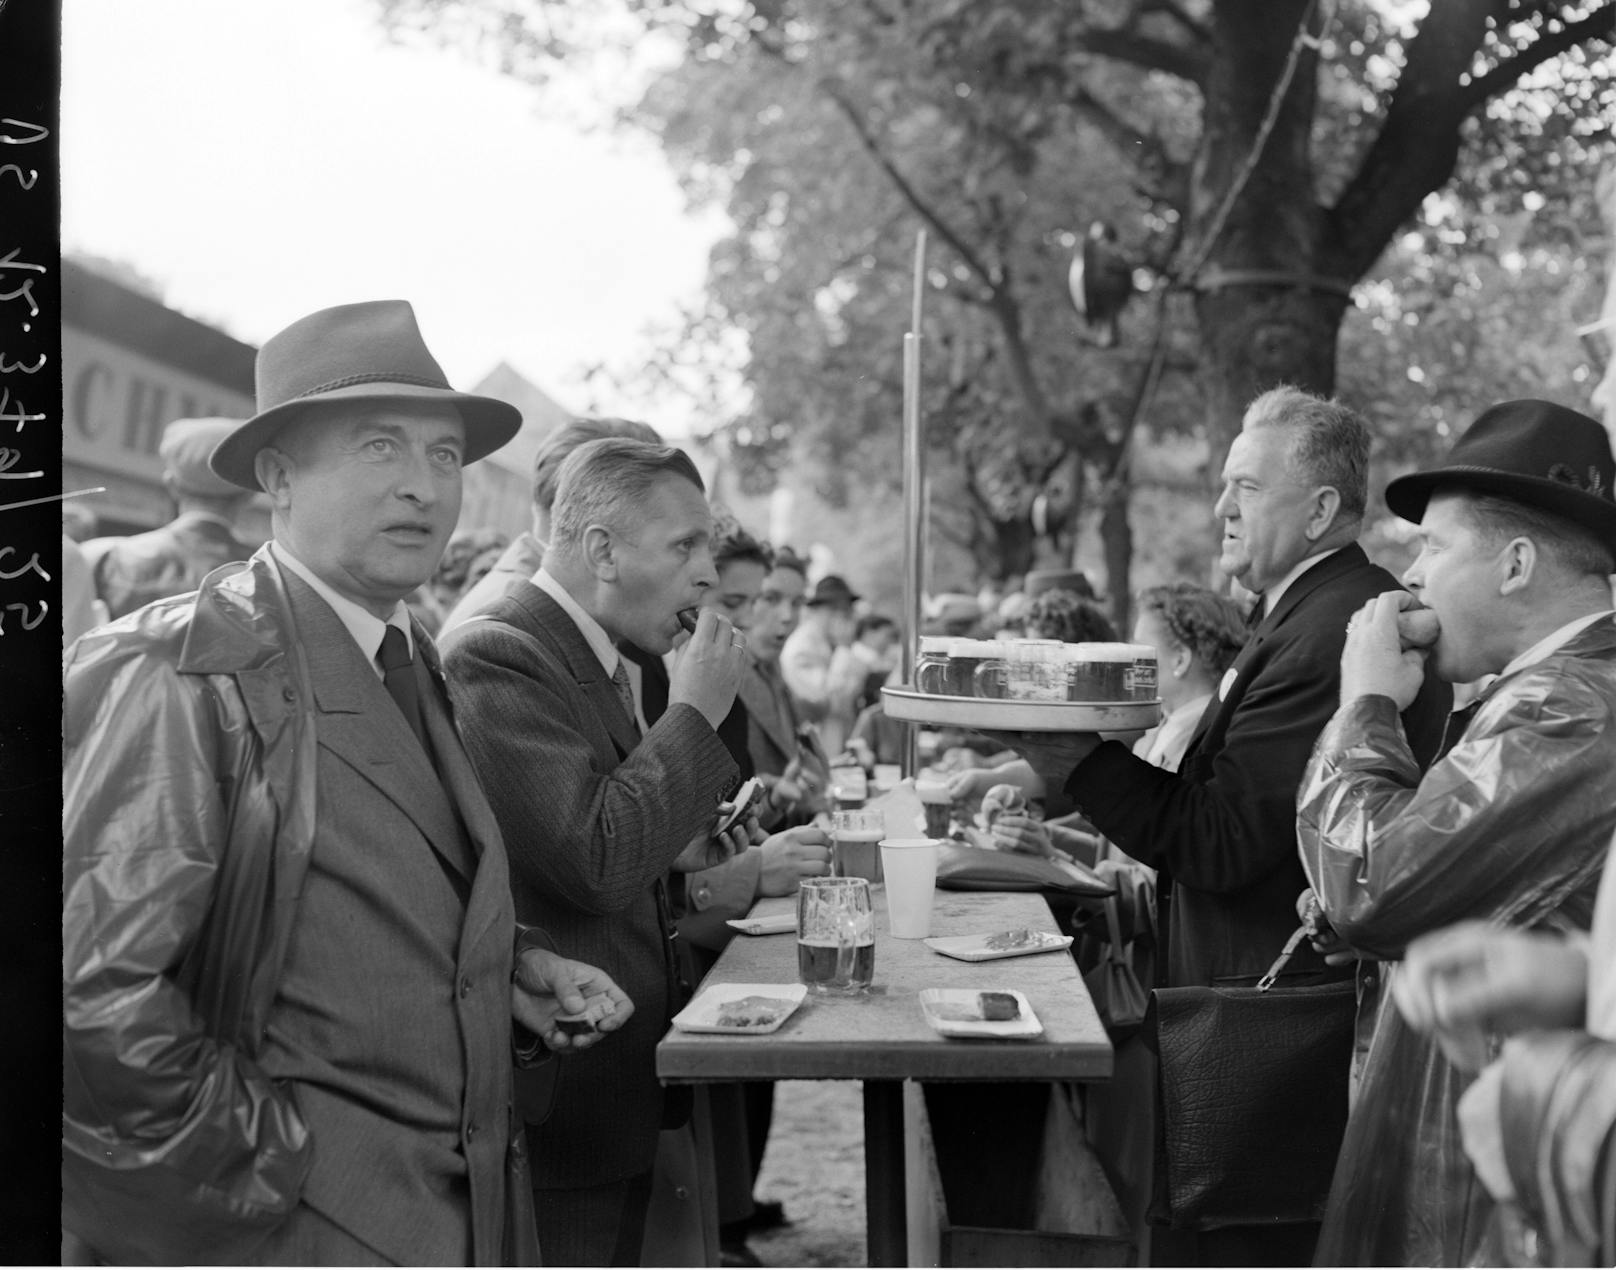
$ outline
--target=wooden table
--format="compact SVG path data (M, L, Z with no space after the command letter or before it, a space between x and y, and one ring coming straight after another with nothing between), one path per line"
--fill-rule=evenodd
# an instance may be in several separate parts
M875 987L857 998L811 994L780 1030L768 1035L731 1036L670 1031L657 1048L657 1075L668 1083L798 1079L857 1079L863 1081L868 1245L871 1266L903 1266L907 1260L902 1082L906 1081L1070 1081L1104 1079L1111 1074L1112 1049L1071 956L1058 952L974 963L941 956L917 940L895 940L887 934L884 887L876 887ZM943 1038L926 1023L917 998L921 988L1012 989L1023 991L1045 1030L1038 1040L963 1040ZM935 936L974 934L1024 927L1057 931L1045 900L1035 893L936 892L931 933ZM703 983L796 983L797 977L795 933L733 939ZM794 897L762 899L751 910L754 917L794 911Z

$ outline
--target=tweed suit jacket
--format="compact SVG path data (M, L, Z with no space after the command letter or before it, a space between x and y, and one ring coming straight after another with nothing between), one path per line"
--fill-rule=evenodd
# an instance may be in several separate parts
M705 717L687 704L671 705L642 739L593 651L569 615L537 587L527 581L449 634L443 653L461 728L507 844L518 918L545 926L560 952L605 969L635 1003L637 1013L607 1043L582 1055L562 1058L554 1113L540 1126L530 1126L536 1188L596 1186L647 1171L654 1157L664 1098L654 1070L654 1048L668 1026L670 943L657 900L657 883L693 838L710 828L717 806L735 782L736 766Z
M1294 902L1307 884L1301 865L1295 826L1298 789L1314 742L1339 705L1339 665L1348 619L1365 601L1400 585L1353 543L1308 569L1285 592L1246 643L1201 717L1177 774L1153 767L1116 742L1105 742L1074 769L1064 788L1089 819L1130 856L1161 869L1171 881L1166 977L1169 986L1198 985L1264 974L1298 923ZM1437 754L1451 704L1451 689L1428 671L1421 692L1402 719L1421 767ZM1288 974L1326 974L1321 957L1304 942L1289 963Z

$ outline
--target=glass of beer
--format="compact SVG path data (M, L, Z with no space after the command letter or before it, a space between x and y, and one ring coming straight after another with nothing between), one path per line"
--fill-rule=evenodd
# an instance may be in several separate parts
M879 842L886 834L884 813L879 810L849 809L832 812L832 875L845 878L861 878L873 883L880 882L882 878Z
M874 924L869 883L861 877L803 878L798 889L798 941L799 977L811 992L827 995L855 995L868 990L873 980L874 952Z

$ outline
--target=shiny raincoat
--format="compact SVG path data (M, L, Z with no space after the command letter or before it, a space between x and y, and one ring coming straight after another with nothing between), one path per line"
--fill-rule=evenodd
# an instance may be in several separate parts
M1512 925L1588 930L1608 842L1616 825L1616 619L1607 614L1545 659L1494 682L1456 745L1421 777L1390 698L1364 697L1340 709L1320 737L1299 793L1298 831L1304 868L1334 929L1360 953L1395 961L1413 938L1463 919L1489 919ZM1462 1265L1479 1255L1494 1208L1464 1155L1454 1112L1469 1077L1449 1065L1433 1039L1413 1033L1385 992L1340 1156L1317 1256L1320 1265Z
M298 1205L313 1156L312 1135L289 1084L272 1080L254 1060L278 987L315 838L316 742L310 683L281 580L266 551L247 564L212 574L197 593L154 604L79 641L67 659L64 717L63 1110L63 1226L113 1263L213 1261L252 1244ZM514 1201L528 1218L526 1179Z

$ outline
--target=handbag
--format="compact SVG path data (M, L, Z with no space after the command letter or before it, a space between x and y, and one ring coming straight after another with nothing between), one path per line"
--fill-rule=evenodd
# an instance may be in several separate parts
M1305 933L1299 929L1266 975L1252 985L1175 987L1153 991L1145 1032L1159 1058L1158 1088L1160 1109L1152 1218L1179 1229L1209 1230L1221 1227L1321 1220L1346 1123L1356 1007L1356 986L1351 979L1301 986L1276 986L1281 972Z
M1108 936L1097 964L1084 973L1084 981L1100 1019L1113 1043L1119 1043L1136 1032L1144 1020L1149 1002L1148 994L1136 973L1132 958L1132 944L1124 941L1120 927L1118 898L1110 895L1104 901L1104 914Z
M939 852L936 886L946 890L977 891L1062 891L1081 896L1100 897L1112 895L1116 888L1086 866L1067 860L1057 861L1038 856L977 848L946 841Z

